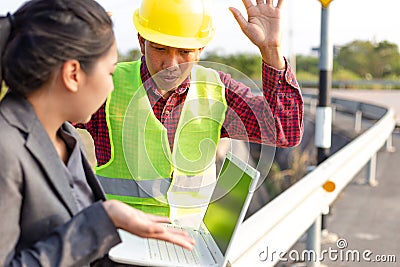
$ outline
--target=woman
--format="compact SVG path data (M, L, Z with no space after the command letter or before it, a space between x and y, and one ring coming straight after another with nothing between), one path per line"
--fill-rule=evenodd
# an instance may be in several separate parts
M167 218L148 215L117 201L106 201L102 190L94 176L84 155L77 133L67 121L84 122L99 108L113 88L112 76L117 60L117 52L111 20L101 6L92 0L32 0L20 7L15 14L0 19L0 55L2 54L2 72L9 91L0 104L0 215L0 266L81 266L91 264L101 264L110 248L121 242L116 228L123 229L139 236L163 239L191 249L194 242L185 233L166 229L157 222L168 222Z

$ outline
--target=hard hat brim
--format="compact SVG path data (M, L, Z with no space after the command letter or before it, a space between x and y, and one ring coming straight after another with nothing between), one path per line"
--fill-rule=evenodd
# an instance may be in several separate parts
M205 47L212 39L215 35L215 31L213 28L205 38L183 37L175 36L164 34L159 32L142 26L139 21L139 17L138 10L136 10L133 15L133 22L136 29L141 36L145 39L152 42L170 47L192 49L197 49Z

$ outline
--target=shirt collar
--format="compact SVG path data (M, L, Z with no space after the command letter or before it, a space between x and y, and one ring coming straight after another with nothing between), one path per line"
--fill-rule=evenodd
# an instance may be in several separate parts
M142 81L143 84L147 92L152 92L158 96L162 95L158 92L157 87L150 74L146 64L145 56L142 56L141 60L142 64L141 63L140 73ZM188 89L190 85L190 80L189 75L183 82L175 91L177 94L181 94L185 93Z

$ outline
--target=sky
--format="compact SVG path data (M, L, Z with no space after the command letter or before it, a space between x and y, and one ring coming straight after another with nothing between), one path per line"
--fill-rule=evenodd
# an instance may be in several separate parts
M400 6L400 1L396 0L333 0L329 6L329 20L330 24L329 33L332 43L339 46L357 40L371 41L378 42L384 40L395 43L400 47L400 32L398 28L400 24L399 14ZM319 47L320 42L321 4L318 0L285 0L283 7L283 27L282 46L284 55L296 54L311 55L313 47ZM228 9L229 5L238 8L245 15L242 0L213 0L214 9L213 14L216 35L204 51L216 51L227 54L243 52L257 53L258 49L244 35ZM119 51L125 53L132 49L138 49L137 33L132 22L132 13L140 6L140 0L97 0L106 10L111 12ZM15 11L25 0L1 0L0 7L0 15Z

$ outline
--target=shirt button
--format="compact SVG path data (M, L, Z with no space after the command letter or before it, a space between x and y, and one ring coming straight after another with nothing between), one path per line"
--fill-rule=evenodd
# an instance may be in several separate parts
M167 117L170 113L171 112L167 110L166 112L165 110L165 114Z

